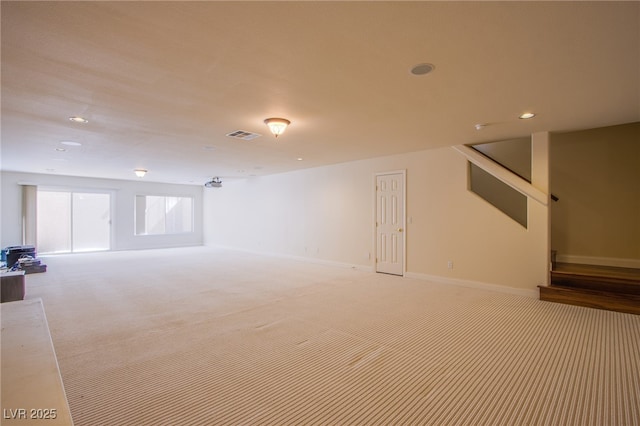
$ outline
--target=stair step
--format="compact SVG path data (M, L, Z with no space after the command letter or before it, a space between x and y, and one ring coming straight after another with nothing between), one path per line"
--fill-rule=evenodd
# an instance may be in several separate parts
M605 291L562 286L560 285L553 285L549 286L539 286L540 292L540 300L606 310L640 315L640 295L636 294L622 294Z
M561 263L557 263L551 273L551 285L576 288L588 290L593 290L632 295L640 295L640 269L592 265Z
M593 275L575 272L551 271L551 284L565 287L569 287L588 290L604 291L614 293L634 295L640 295L640 280L629 277L618 277Z

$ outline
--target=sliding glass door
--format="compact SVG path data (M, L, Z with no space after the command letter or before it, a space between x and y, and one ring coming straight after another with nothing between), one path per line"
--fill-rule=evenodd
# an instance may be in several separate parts
M37 196L37 247L38 253L64 253L109 250L111 239L111 198L109 193L98 193L39 190Z

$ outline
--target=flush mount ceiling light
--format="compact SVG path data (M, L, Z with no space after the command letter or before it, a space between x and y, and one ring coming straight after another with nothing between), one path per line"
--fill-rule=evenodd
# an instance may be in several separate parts
M417 76L424 75L428 74L434 70L434 65L429 63L420 63L422 64L418 64L411 68L410 73Z
M141 178L145 176L147 172L147 170L143 169L135 169L134 172L137 177Z
M525 112L519 116L519 119L530 119L536 116L536 114L531 112Z
M286 119L282 118L269 118L264 120L264 123L267 125L274 136L277 137L282 134L290 123L290 121Z
M71 116L73 117L69 117L69 120L76 123L88 123L88 120L82 117L78 116Z
M60 143L64 145L71 146L81 146L82 144L78 142L72 141L61 141Z

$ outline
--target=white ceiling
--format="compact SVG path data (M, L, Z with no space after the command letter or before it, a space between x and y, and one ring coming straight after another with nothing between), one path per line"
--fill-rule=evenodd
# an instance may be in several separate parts
M515 138L539 131L567 131L640 121L640 2L94 2L2 2L2 170L135 180L133 168L148 168L147 181L202 184L211 176L246 177L452 145ZM274 116L292 120L289 129L277 139L270 135L262 120ZM251 141L234 140L224 135L239 129L264 135ZM425 61L435 65L435 71L422 77L410 74L411 67ZM538 116L532 120L518 120L519 113L534 110ZM78 114L90 122L76 125L67 118ZM65 139L82 143L80 147L60 145ZM489 123L482 131L475 130L476 123Z

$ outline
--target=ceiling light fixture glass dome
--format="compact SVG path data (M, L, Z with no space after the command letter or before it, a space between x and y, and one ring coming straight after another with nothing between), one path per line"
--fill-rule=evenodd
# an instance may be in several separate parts
M267 125L274 136L277 137L283 133L291 122L289 120L282 118L269 118L264 120L264 123Z

